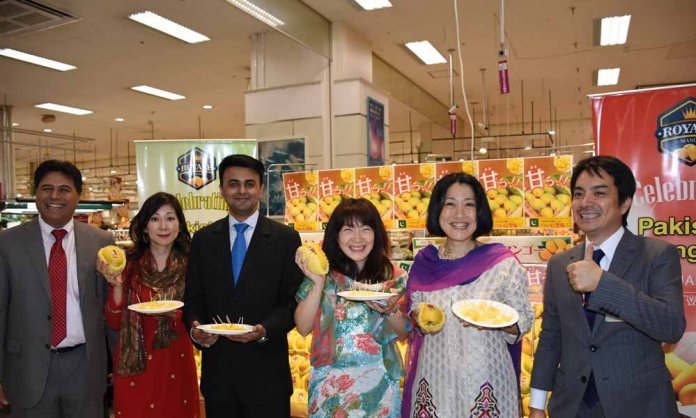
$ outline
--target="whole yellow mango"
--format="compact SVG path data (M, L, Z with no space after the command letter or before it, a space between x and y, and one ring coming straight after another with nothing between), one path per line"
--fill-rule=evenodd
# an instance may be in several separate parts
M446 319L444 311L439 307L431 303L423 303L418 304L419 312L416 319L420 328L426 331L434 333L440 331L444 326Z
M126 263L126 256L124 251L119 247L114 245L110 245L100 249L97 254L98 254L99 259L108 264L108 274L116 274L122 272L125 267Z

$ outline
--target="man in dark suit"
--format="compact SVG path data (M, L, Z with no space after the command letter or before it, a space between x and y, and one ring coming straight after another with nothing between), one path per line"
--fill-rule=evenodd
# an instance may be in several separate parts
M586 237L585 243L553 257L548 263L542 329L532 372L531 418L543 417L547 391L552 391L548 408L550 417L663 418L677 417L676 401L661 347L663 342L673 343L680 339L685 329L680 261L676 247L663 241L636 236L626 229L626 221L636 187L635 179L629 167L615 157L595 156L577 163L571 179L572 205L575 222Z
M82 173L72 164L65 161L48 160L39 165L33 175L38 217L31 222L0 232L0 408L10 402L13 417L101 417L103 413L102 401L106 385L106 366L107 360L103 316L103 277L96 272L97 250L114 242L110 233L72 220L82 188Z
M292 385L288 359L287 333L294 327L293 314L296 306L295 295L303 275L294 262L296 249L301 245L299 234L291 228L268 219L259 213L264 167L260 161L245 155L230 155L222 160L219 166L220 190L229 207L229 215L197 232L193 237L189 259L185 295L184 318L191 330L191 338L203 350L201 386L208 418L257 417L272 418L289 417ZM199 324L212 323L216 318L253 324L253 330L246 334L222 337L204 332L196 328Z

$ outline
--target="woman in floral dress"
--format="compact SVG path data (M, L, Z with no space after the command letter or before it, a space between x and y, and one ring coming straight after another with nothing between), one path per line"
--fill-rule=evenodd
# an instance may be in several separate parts
M447 237L445 243L438 248L431 245L418 252L411 270L406 295L407 301L414 310L413 317L417 317L419 302L432 303L442 308L446 316L444 327L435 334L420 329L409 334L408 371L404 386L403 417L426 418L466 417L471 418L506 418L519 417L520 398L515 363L519 366L520 352L510 349L510 345L518 343L531 326L533 316L527 293L527 275L512 253L502 244L480 244L475 239L492 231L492 218L484 190L475 177L462 173L454 173L442 177L434 187L428 209L427 228L431 235ZM519 322L504 328L482 328L471 325L454 317L451 307L455 302L465 299L482 299L498 301L513 307L519 314Z
M312 331L311 364L309 387L309 417L400 417L400 398L399 382L403 371L401 359L396 346L396 338L406 338L410 326L398 303L406 284L406 273L392 264L389 259L389 240L379 214L375 207L366 199L345 199L334 211L326 228L323 245L330 267L329 274L323 276L310 272L307 267L308 260L298 251L296 260L306 276L297 294L298 303L295 319L299 333L305 336ZM354 302L342 298L336 294L346 290L375 290L394 293L385 306L372 302Z

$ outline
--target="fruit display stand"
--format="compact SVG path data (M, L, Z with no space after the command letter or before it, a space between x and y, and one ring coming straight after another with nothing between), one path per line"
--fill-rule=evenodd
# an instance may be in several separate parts
M299 334L295 328L288 334L289 360L293 385L293 393L291 397L291 415L293 418L298 417L308 417L308 391L310 364L309 355L312 339L311 334L305 337Z

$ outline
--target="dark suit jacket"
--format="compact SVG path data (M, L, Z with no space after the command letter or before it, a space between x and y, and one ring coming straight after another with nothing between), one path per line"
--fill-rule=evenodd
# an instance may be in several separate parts
M580 295L572 290L567 278L566 266L584 257L585 250L582 244L554 257L549 261L544 296L544 309L542 329L533 367L531 384L533 388L553 391L549 406L550 418L574 417L585 391L587 379L593 371L601 405L607 418L677 417L676 401L661 347L661 342L676 342L681 338L686 326L683 307L680 260L676 247L663 241L636 236L626 230L617 248L608 271L603 272L598 287L592 295L588 308L598 313L592 331L583 312Z
M51 307L51 297L46 258L38 220L36 219L28 223L0 232L0 381L11 404L24 408L30 408L36 405L43 394L47 379L51 354L50 349L51 325L50 317ZM80 222L74 221L74 229L80 302L86 345L87 360L84 366L88 368L90 397L102 398L106 386L107 360L103 314L104 293L103 278L96 270L97 251L102 247L114 243L111 234Z
M244 344L233 342L222 336L212 347L203 349L201 390L206 399L215 402L228 402L233 385L238 390L241 398L246 402L267 402L265 394L287 394L288 398L293 393L288 358L287 334L294 326L295 294L303 277L294 260L296 250L301 244L299 234L292 229L260 215L246 254L238 282L235 288L232 273L228 216L196 232L193 238L189 258L185 294L184 318L189 327L194 319L203 324L211 323L214 316L235 321L241 316L246 324L261 324L265 327L269 341L264 344L252 342Z

